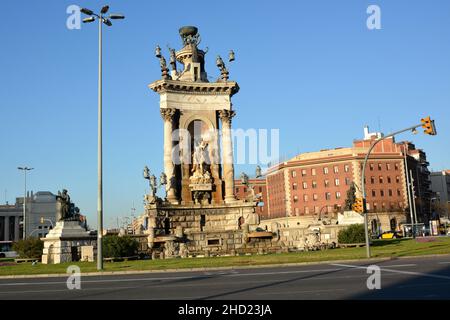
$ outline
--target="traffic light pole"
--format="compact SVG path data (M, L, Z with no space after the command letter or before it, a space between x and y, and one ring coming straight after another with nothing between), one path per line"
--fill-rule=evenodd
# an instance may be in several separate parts
M366 195L365 180L365 176L366 166L369 159L371 153L377 144L382 141L389 138L394 137L394 136L407 131L415 131L419 127L423 127L423 122L419 124L399 131L398 131L377 139L374 144L370 147L365 157L362 170L361 179L361 186L363 202L363 206L364 220L365 231L366 251L367 258L371 258L370 246L370 242L368 228L368 213L366 207Z

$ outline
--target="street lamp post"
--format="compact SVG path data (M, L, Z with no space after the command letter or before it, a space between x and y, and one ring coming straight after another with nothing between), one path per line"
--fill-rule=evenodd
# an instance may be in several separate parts
M18 167L18 169L23 171L24 173L24 190L23 209L23 238L25 241L26 237L26 211L27 185L26 174L27 176L27 171L30 171L34 169L35 168L22 167Z
M369 149L365 157L362 170L361 179L361 186L363 202L364 222L365 231L366 251L367 258L370 258L371 255L370 250L370 244L368 230L368 213L366 209L366 197L365 180L365 176L366 166L370 155L373 150L378 143L388 138L390 138L407 131L417 132L416 129L420 127L425 128L424 133L430 135L436 135L436 129L434 124L434 120L432 120L428 117L421 120L421 123L411 127L392 133L380 138L376 139Z
M88 15L89 17L83 19L83 23L87 23L94 22L97 18L99 25L99 45L98 68L98 197L97 202L98 220L97 243L97 269L102 271L103 267L102 242L103 226L103 196L102 173L102 23L108 26L112 26L111 19L124 19L124 16L120 14L111 14L107 17L103 16L109 11L109 6L103 6L99 15L90 10L83 7L80 11L84 14Z

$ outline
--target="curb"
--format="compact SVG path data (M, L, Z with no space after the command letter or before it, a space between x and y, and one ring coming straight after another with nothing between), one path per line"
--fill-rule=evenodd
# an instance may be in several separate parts
M319 265L340 263L361 262L366 262L377 261L381 262L395 260L402 260L441 257L450 257L450 254L434 254L430 255L414 256L394 257L357 259L335 260L312 262L284 263L285 264L267 264L263 265L241 266L216 267L190 268L173 269L157 270L140 270L120 271L92 272L82 273L81 276L100 276L121 275L146 274L169 273L197 272L208 271L236 270L259 269L277 267L289 267L300 266ZM68 273L57 273L53 274L20 275L0 276L0 280L7 279L18 279L41 278L52 278L67 277Z

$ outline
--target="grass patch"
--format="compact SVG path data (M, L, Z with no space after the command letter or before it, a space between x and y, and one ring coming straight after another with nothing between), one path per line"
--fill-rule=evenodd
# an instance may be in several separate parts
M141 260L117 262L104 262L104 271L128 271L177 269L194 268L246 266L309 262L316 262L336 260L349 260L364 259L366 256L366 247L359 248L348 248L309 252L289 253L262 255L203 258L174 259L164 260ZM377 258L395 257L416 256L432 254L450 254L450 237L443 237L431 242L419 242L412 239L390 240L375 240L371 248L372 257ZM90 272L96 272L96 263L81 262L52 265L48 265L38 264L32 267L31 263L24 263L12 265L6 265L0 266L0 276L9 275L19 275L28 274L32 275L41 274L49 274L66 273L67 266L75 264L78 265L83 273Z

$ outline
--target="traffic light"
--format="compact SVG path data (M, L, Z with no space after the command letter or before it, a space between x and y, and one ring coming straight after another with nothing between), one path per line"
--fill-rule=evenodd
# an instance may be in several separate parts
M363 198L356 198L354 204L352 206L353 211L360 213L364 213L364 202Z
M424 133L430 135L435 135L437 134L434 122L434 120L431 120L430 116L427 117L422 119L421 120L422 124L422 128L425 128Z

